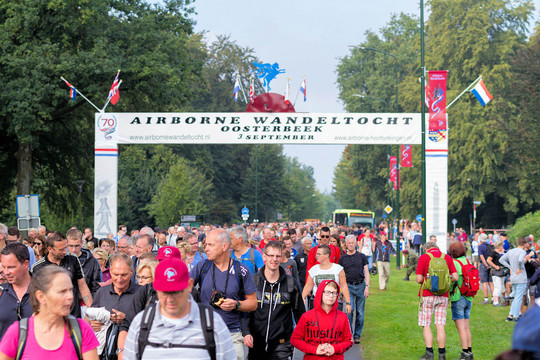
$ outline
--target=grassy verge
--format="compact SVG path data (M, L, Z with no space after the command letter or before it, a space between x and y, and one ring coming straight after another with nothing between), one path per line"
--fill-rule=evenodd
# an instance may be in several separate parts
M378 285L378 276L371 277L370 296L366 302L365 321L362 337L362 345L365 359L373 360L382 359L398 360L403 359L416 359L424 353L425 347L421 328L418 324L418 292L419 286L414 280L414 275L409 282L400 280L405 276L405 271L396 269L394 262L391 268L391 275L387 291L380 291ZM504 322L510 308L506 307L494 307L490 305L479 305L483 300L481 291L474 299L471 315L470 324L472 336L472 345L475 358L481 360L492 359L497 355L511 347L511 338L515 322ZM454 323L451 318L450 306L447 313L446 338L447 359L459 359L461 348L457 331ZM435 338L435 327L432 323L432 330Z

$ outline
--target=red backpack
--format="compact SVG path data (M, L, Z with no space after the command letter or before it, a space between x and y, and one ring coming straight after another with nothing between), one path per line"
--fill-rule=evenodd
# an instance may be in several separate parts
M479 271L474 265L470 263L467 258L467 264L464 265L462 262L456 259L457 262L461 265L462 269L463 282L459 289L462 295L471 297L474 297L478 291L480 287L480 280Z

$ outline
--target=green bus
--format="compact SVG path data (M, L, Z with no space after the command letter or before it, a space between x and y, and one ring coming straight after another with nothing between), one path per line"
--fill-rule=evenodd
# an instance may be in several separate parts
M375 213L371 211L366 211L355 209L338 209L333 212L332 220L335 225L345 225L351 227L356 225L362 227L368 226L370 228L375 228Z

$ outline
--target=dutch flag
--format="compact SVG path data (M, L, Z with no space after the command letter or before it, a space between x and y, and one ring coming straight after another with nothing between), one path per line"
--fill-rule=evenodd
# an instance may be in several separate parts
M470 90L480 103L484 107L493 97L489 92L486 87L482 79L481 78L473 88L474 89Z
M304 77L301 84L300 91L303 94L304 98L304 102L306 101L307 93L306 81L305 77Z
M238 94L240 90L240 87L239 80L238 76L237 76L235 81L233 93L233 97L236 102L238 99Z

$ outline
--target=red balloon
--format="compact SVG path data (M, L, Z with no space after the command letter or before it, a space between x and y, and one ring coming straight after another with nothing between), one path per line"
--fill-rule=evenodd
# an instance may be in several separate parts
M274 93L265 93L258 96L254 99L253 103L248 104L245 112L295 112L294 106L290 102L289 104L285 103L285 99L283 95L278 94Z

